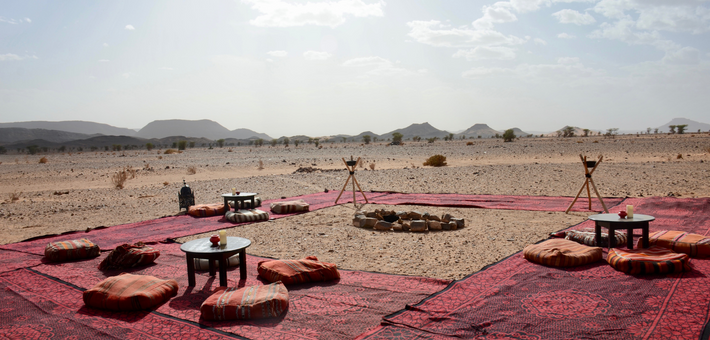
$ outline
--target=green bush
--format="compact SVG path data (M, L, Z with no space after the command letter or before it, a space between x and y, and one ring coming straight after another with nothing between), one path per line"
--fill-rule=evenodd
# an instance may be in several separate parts
M437 154L428 158L423 164L425 166L432 166L436 167L445 166L447 165L445 156Z
M512 142L516 137L516 135L514 133L513 129L509 129L505 131L503 135L504 142Z
M185 140L181 140L177 143L178 149L179 150L185 150L187 146L187 141Z

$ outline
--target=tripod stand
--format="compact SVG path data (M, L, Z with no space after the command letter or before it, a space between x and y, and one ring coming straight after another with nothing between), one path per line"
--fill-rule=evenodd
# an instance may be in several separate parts
M577 200L586 186L588 197L588 206L589 210L592 210L592 201L590 189L590 184L601 203L603 208L606 213L610 213L609 212L603 200L596 187L592 178L592 174L600 163L602 162L603 156L600 156L598 161L587 161L587 157L580 154L580 158L582 161L585 171L585 180L582 186L573 201L564 213L568 213ZM591 170L589 169L591 166Z
M353 203L356 205L356 194L355 187L357 184L357 187L364 198L366 203L369 203L366 197L354 176L355 172L355 169L360 162L361 161L360 156L357 161L353 160L351 155L351 160L347 161L343 158L342 159L346 166L346 168L349 172L349 175L346 181L344 186L335 202L337 205L337 203L344 191L347 185L351 178L352 180Z

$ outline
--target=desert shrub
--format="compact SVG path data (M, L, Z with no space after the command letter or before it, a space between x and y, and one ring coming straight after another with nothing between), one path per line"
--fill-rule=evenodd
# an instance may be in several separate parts
M677 159L683 159L683 158L682 154L678 154L676 158Z
M422 164L425 166L432 166L436 167L445 166L447 165L446 161L446 157L442 155L435 155L430 157Z
M172 149L168 149L166 150L165 150L164 154L173 154L178 153L178 150Z
M272 147L275 147L277 145L278 141L277 139L272 139L270 143Z
M115 151L121 151L122 147L120 144L113 144L112 146L112 150Z
M182 140L177 143L178 150L185 150L187 146L187 142L186 140Z
M151 143L146 143L145 146L148 151L151 151L154 147L155 146Z
M169 184L169 182L165 181L163 183L164 186L168 186Z
M370 163L369 166L371 170L375 170L375 163Z
M439 139L437 137L433 137L431 138L427 138L427 142L429 143L433 143L437 140Z
M512 142L516 137L514 132L513 129L507 129L504 133L502 137L504 140L504 142Z
M262 160L259 160L258 163L258 170L263 170L264 168L264 164Z
M18 201L20 197L22 194L22 192L19 192L15 191L9 194L9 201L12 202Z
M111 178L112 183L116 189L123 189L125 183L128 178L128 173L124 170L126 169L122 169L112 175Z
M48 161L49 160L45 157L41 157L43 158L40 158L39 163L42 164L46 164Z
M195 141L190 141L189 143L189 147L192 148L196 147L195 146Z
M127 176L131 179L135 179L137 176L137 170L132 168L133 167L129 166L124 169L124 170L127 174Z
M294 139L293 143L295 147L299 147L297 146L301 143L300 142L298 139Z
M189 175L193 175L196 174L197 170L195 166L188 166L187 170L187 174Z
M5 154L7 153L7 149L3 146L0 146L0 154Z
M228 152L232 152L234 151L230 148L229 147Z
M216 142L219 147L222 148L224 145L225 140L223 139L218 139Z
M470 141L465 144L468 146L470 146L474 144L474 143Z
M31 146L27 146L28 152L30 155L34 155L35 154L39 151L39 147L36 145L29 145Z
M392 134L393 138L392 139L393 144L397 145L401 144L403 136L404 135L398 132L396 132Z

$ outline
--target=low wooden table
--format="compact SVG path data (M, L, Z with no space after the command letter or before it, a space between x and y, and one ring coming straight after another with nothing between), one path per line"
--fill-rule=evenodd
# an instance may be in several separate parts
M225 209L226 207L227 211L231 210L228 204L229 201L234 201L235 211L239 210L237 202L243 202L249 200L251 201L251 209L256 208L256 203L255 198L258 193L240 193L234 195L230 193L220 195L224 198Z
M617 214L608 213L610 214L599 214L589 216L589 219L595 221L595 229L597 246L601 246L601 228L603 227L608 229L609 237L609 249L616 247L615 230L623 229L627 229L627 249L633 249L633 229L642 229L641 239L643 248L649 248L649 222L655 220L655 217L648 215L638 214L634 214L632 218L622 218Z
M227 287L227 259L235 254L239 253L240 280L246 280L247 276L246 263L246 248L252 244L250 240L239 237L227 237L227 244L214 247L208 238L193 240L185 243L179 248L186 253L188 274L188 286L196 286L194 259L198 258L207 259L209 262L209 271L211 276L215 275L214 261L218 261L219 267L220 286Z

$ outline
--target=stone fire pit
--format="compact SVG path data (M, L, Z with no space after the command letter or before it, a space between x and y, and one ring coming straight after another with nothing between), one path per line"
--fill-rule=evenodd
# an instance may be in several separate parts
M449 214L445 214L441 217L424 212L412 211L391 211L383 209L378 209L372 212L364 211L357 211L353 219L353 225L357 227L366 228L370 228L383 231L396 231L419 232L449 230L456 230L465 226L464 219L460 218L455 218Z

